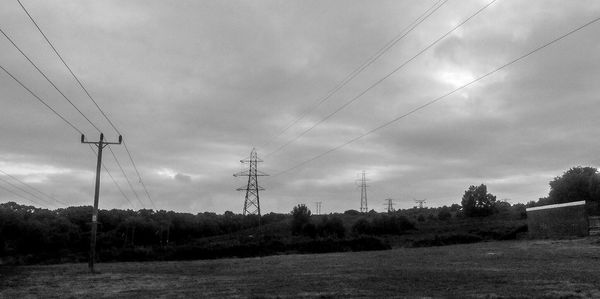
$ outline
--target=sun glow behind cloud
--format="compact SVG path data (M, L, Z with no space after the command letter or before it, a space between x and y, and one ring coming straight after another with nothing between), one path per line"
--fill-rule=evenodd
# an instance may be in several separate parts
M436 76L439 81L444 84L449 85L455 88L460 87L474 80L475 78L472 73L468 70L460 68L447 68L447 69L439 71Z

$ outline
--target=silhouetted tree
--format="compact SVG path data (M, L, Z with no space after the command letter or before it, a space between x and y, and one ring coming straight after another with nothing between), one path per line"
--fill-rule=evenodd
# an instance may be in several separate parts
M309 209L303 204L299 204L293 208L292 213L291 211L292 216L292 220L291 227L292 233L296 235L301 234L304 226L309 223L311 213Z
M462 198L461 204L465 216L470 217L488 216L495 212L495 205L496 197L493 195L487 192L487 186L483 184L479 186L470 186L468 190L466 190Z
M550 187L550 192L548 197L544 200L539 199L541 204L554 204L585 200L586 201L600 201L600 175L595 167L584 167L578 166L567 170L561 177L556 177L549 183Z

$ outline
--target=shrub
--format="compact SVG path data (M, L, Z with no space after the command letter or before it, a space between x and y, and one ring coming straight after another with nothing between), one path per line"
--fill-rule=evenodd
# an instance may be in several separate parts
M451 212L449 210L443 209L438 213L438 219L444 221L449 220L452 216Z
M361 218L353 224L352 229L352 233L358 235L367 235L372 234L372 228L371 224L367 219L363 218Z
M345 235L345 228L341 219L337 217L324 217L321 222L317 228L319 235L323 237L328 237L343 238Z
M292 234L297 235L302 234L305 225L310 222L310 217L311 213L309 209L304 204L300 204L293 208L292 213L292 224L291 226Z

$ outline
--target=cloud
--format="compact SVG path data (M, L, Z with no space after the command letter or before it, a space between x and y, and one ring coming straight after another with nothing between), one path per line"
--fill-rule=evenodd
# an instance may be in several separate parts
M595 24L465 89L380 130L282 175L274 175L334 148L420 106L567 31L600 13L599 1L498 1L456 32L275 155L266 155L345 104L485 4L478 0L448 2L368 68L285 133L279 135L287 125L321 101L323 97L432 4L423 2L382 2L377 5L359 1L296 1L226 2L102 1L27 2L24 4L124 137L130 154L122 145L110 146L119 162L106 150L102 161L127 198L126 199L103 168L101 206L108 208L154 208L182 211L242 211L244 193L234 190L247 182L231 176L241 168L240 162L255 146L264 161L258 168L272 175L260 178L262 211L289 212L295 204L321 201L325 212L360 208L360 191L355 187L356 174L366 169L370 180L369 207L384 210L383 198L395 198L400 208L414 206L413 198L427 198L430 205L456 204L469 184L488 183L489 190L500 198L510 198L514 202L525 202L547 195L548 180L574 165L597 165L595 130L599 126L596 79L600 76L600 45ZM4 74L0 73L0 168L73 205L92 204L96 157L73 130ZM80 89L15 2L0 3L1 25L78 107L113 141L118 135ZM48 84L6 40L0 38L0 62L86 134L88 140L97 140L99 134ZM23 200L0 190L0 201ZM138 178L138 170L150 194L149 199ZM133 168L129 154L134 158L137 170Z
M180 174L182 173L177 173L174 177L175 180L184 183L191 183L192 181L192 177L188 175Z

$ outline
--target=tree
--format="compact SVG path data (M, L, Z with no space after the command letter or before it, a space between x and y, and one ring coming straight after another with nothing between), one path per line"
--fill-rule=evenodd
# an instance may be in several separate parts
M293 208L292 213L291 211L292 217L292 226L291 224L292 233L297 235L301 233L303 229L304 226L309 223L311 213L307 206L303 204L299 204Z
M550 187L550 192L544 203L549 204L554 204L578 201L591 201L600 202L600 175L595 167L584 167L578 166L567 170L561 177L556 177L549 183Z
M496 196L493 195L487 192L487 186L483 184L479 186L470 186L465 192L462 198L461 204L465 216L470 217L474 217L487 216L492 214L496 211L495 206Z
M460 211L461 207L461 205L455 203L450 206L450 211L451 211L455 212Z

